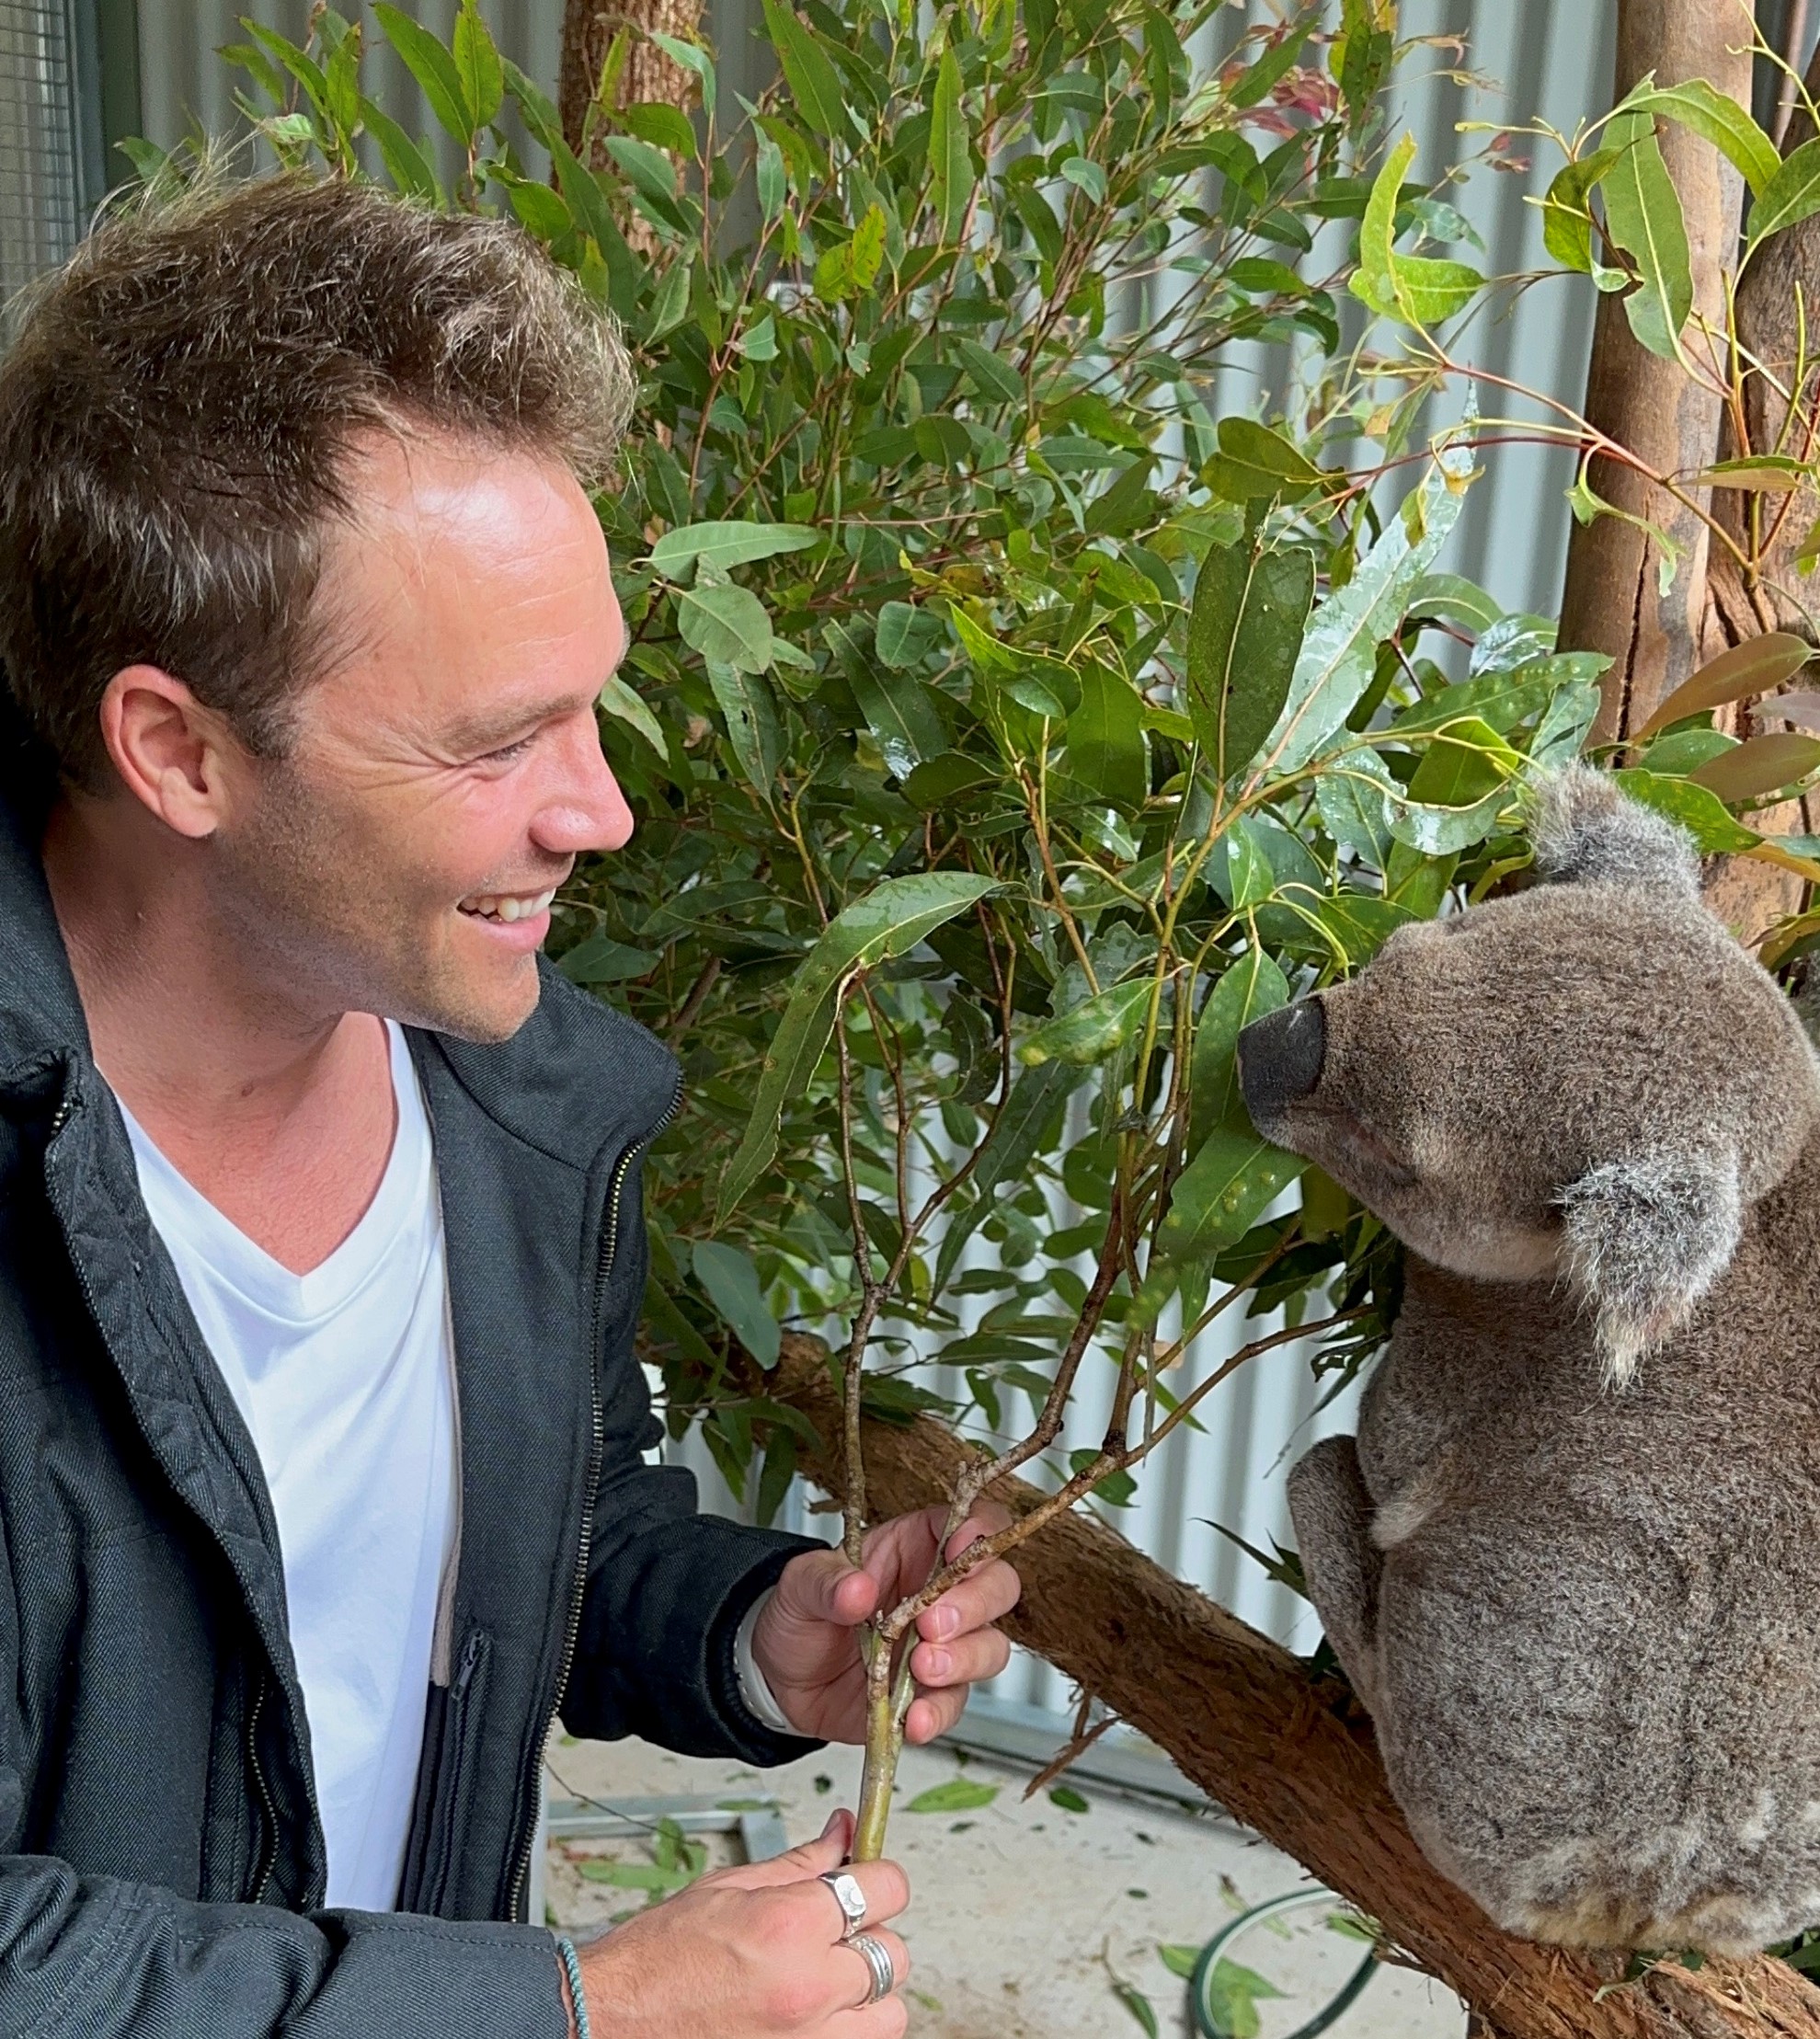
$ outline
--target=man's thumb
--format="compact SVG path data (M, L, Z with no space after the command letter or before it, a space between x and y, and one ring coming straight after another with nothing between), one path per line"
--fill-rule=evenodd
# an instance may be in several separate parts
M840 1866L845 1861L853 1838L854 1816L844 1807L831 1814L819 1838L761 1862L748 1865L738 1873L738 1883L749 1889L763 1888L818 1876Z

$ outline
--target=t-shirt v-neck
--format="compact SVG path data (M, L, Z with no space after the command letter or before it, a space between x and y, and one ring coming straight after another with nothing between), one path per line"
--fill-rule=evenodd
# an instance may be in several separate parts
M395 1904L415 1793L440 1587L454 1541L456 1446L446 1257L429 1118L401 1028L386 1022L397 1128L381 1183L354 1229L320 1265L302 1275L290 1270L238 1229L177 1171L122 1105L144 1199L205 1339L252 1437L270 1492L283 1561L292 1642L307 1711L317 1793L328 1850L328 1904L386 1910Z

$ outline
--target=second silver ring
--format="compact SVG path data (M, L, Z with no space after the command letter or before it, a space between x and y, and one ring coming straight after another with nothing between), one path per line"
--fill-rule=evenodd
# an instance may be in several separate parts
M895 1966L890 1953L881 1942L870 1934L862 1932L854 1935L845 1942L865 1961L871 1978L869 1992L859 2008L864 2008L879 2001L890 1995L896 1985Z

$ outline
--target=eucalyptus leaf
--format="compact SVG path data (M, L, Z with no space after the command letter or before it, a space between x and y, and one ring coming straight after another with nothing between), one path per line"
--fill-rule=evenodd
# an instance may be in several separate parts
M1313 559L1307 550L1265 551L1255 542L1250 546L1212 546L1202 562L1192 611L1186 663L1190 713L1203 750L1222 783L1248 766L1275 726L1288 698L1313 594Z
M1276 1198L1308 1166L1306 1161L1250 1133L1215 1127L1174 1185L1169 1211L1158 1237L1158 1250L1173 1261L1198 1257L1242 1238Z
M933 930L1000 888L996 880L956 872L933 872L885 880L833 919L793 979L790 1000L763 1062L744 1136L721 1184L718 1210L724 1221L770 1163L775 1151L778 1120L785 1097L797 1095L811 1076L833 1029L838 987L850 974L906 952Z
M804 549L817 543L818 533L805 525L755 521L711 521L684 525L663 533L651 547L650 561L656 571L673 580L702 564L721 573L734 567Z

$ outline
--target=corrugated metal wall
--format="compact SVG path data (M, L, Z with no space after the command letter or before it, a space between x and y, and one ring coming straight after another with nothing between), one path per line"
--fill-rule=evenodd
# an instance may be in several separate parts
M1290 1535L1283 1496L1286 1464L1318 1437L1352 1425L1355 1393L1316 1414L1321 1391L1299 1351L1286 1346L1241 1370L1203 1405L1201 1432L1178 1431L1145 1474L1135 1506L1111 1515L1119 1529L1160 1562L1293 1647L1311 1647L1316 1629L1307 1607L1264 1575L1214 1525L1265 1549ZM1404 0L1404 33L1463 38L1464 56L1440 47L1419 52L1405 67L1399 118L1419 139L1416 174L1427 178L1481 148L1484 137L1457 134L1459 120L1526 121L1539 114L1566 131L1602 104L1610 81L1613 0ZM1568 524L1562 495L1573 476L1569 455L1517 447L1492 453L1454 536L1448 566L1486 584L1507 608L1551 612L1557 602ZM140 0L140 54L145 133L168 145L193 126L218 133L234 123L230 77L213 51L238 37L248 0ZM1485 312L1456 349L1487 370L1577 404L1583 390L1592 309L1590 285L1551 278ZM1539 219L1525 197L1539 196L1553 166L1540 155L1528 173L1474 173L1458 200L1486 244L1485 255L1459 251L1496 274L1541 267ZM554 89L560 17L559 0L488 0L484 9L502 47L532 75ZM1219 408L1248 411L1270 401L1294 366L1280 350L1235 348L1217 390ZM1040 1662L1021 1661L996 1684L998 1699L1055 1710L1066 1703L1060 1679ZM752 72L765 61L750 38L757 5L719 0L713 14L724 57ZM1257 1325L1224 1324L1199 1341L1174 1381L1179 1392L1208 1377ZM404 70L388 53L377 74L384 104L414 132L433 132ZM1105 1370L1082 1383L1066 1442L1097 1442L1111 1385ZM309 0L251 0L255 17L294 37L302 34ZM704 1453L685 1448L709 1506L735 1506ZM419 0L418 17L446 34L456 0ZM1208 57L1231 45L1234 17L1227 12L1210 27ZM791 1505L795 1523L829 1534L828 1518L805 1518L799 1495ZM1508 414L1489 394L1480 405L1487 417ZM1494 84L1462 82L1465 67Z
M80 148L75 39L66 0L0 0L0 304L4 304L44 268L61 259L74 244L81 226Z

